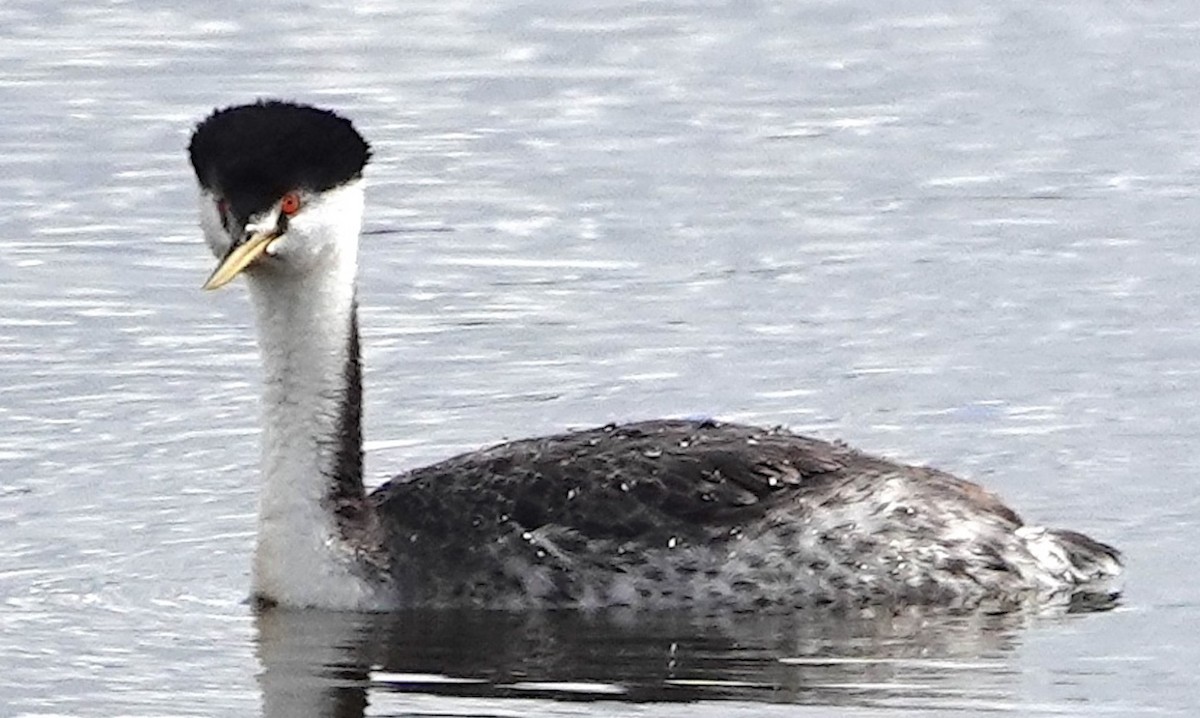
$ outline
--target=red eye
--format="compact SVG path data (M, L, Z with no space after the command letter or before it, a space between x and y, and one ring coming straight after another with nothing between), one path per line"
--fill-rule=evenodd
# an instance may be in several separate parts
M280 201L280 211L285 215L289 216L293 215L299 211L301 207L301 201L299 195L294 192L289 192L282 197Z

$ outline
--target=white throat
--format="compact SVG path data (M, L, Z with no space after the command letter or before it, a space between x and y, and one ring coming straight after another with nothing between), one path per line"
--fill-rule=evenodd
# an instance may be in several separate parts
M355 305L357 243L361 211L338 212L336 206L324 206L316 216L323 223L283 236L278 254L246 272L257 317L258 338L264 366L262 469L258 533L253 575L256 596L285 605L346 609L369 609L379 606L378 584L370 579L359 538L369 531L338 517L347 500L365 508L362 497L357 371L350 373L350 362L358 362ZM301 252L302 272L286 262ZM361 187L355 187L356 198L361 209Z

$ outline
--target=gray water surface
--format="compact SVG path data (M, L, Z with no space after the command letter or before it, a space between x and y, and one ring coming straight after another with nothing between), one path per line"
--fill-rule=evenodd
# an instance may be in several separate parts
M1200 707L1200 593L1196 562L1200 417L1200 256L1192 234L1200 223L1200 7L1193 3L995 2L959 3L598 1L206 4L13 0L0 5L0 716L409 715L910 715L982 710L1035 715L1193 715ZM360 293L366 354L368 466L374 484L403 469L503 439L627 419L689 414L782 425L978 479L1033 521L1083 530L1124 549L1130 564L1125 597L1113 612L1038 616L956 616L937 613L772 616L254 613L246 603L257 477L257 362L244 290L198 291L213 264L200 240L185 149L191 126L213 108L269 95L331 106L352 117L374 146Z

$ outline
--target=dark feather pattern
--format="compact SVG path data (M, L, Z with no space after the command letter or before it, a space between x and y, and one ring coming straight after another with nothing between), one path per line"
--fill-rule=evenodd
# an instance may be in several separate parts
M473 605L499 607L570 605L699 606L746 608L882 601L965 604L1020 601L1041 591L1035 561L1016 533L1023 523L1013 511L979 486L932 469L902 466L842 446L785 431L706 421L658 420L594 429L506 443L405 473L370 497L382 519L402 604L409 605ZM1095 565L1111 571L1118 553L1088 538L1084 553Z
M357 254L341 250L357 242L362 209L359 179L371 150L349 121L327 110L284 102L262 101L216 111L196 127L188 152L205 200L216 202L222 217L201 213L210 247L219 258L240 239L248 217L271 208L285 192L300 190L314 196L340 187L342 203L310 203L290 226L285 212L275 230L298 250L271 256L272 272L247 270L260 316L260 341L268 370L286 376L287 393L268 392L268 435L255 574L261 600L299 606L368 609L414 606L691 608L748 610L821 604L922 603L1004 609L1050 601L1090 606L1086 596L1108 597L1121 567L1118 551L1077 532L1031 526L984 488L934 469L899 464L792 432L708 421L659 420L609 426L505 443L407 472L368 496L362 486L361 370L353 279ZM299 258L308 258L303 271L275 271ZM314 298L312 312L279 312ZM349 297L329 315L319 303Z

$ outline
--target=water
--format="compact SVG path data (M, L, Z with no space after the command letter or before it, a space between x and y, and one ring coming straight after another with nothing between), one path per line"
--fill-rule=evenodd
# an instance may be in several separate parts
M1194 3L908 2L889 10L874 2L416 2L357 5L8 1L0 10L0 716L401 715L950 715L969 709L1030 714L1191 715L1200 707L1197 570L1200 370L1198 266L1200 53ZM254 529L257 368L244 290L198 291L213 262L201 246L184 148L191 126L214 106L274 95L334 106L353 118L375 147L362 281L370 471L374 478L501 439L615 420L671 415L709 415L792 427L982 480L1033 520L1084 530L1125 549L1130 567L1124 602L1108 614L1004 617L911 612L896 616L485 615L255 615L244 602Z

